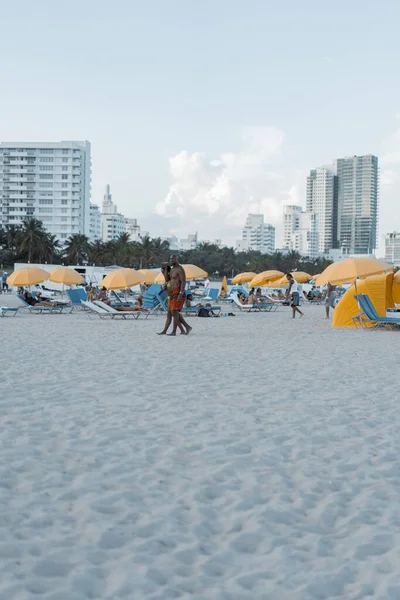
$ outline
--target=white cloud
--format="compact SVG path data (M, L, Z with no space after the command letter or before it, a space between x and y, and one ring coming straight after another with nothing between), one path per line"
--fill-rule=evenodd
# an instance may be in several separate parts
M202 238L211 238L221 237L222 231L231 243L238 237L249 212L260 212L264 214L267 222L280 226L282 219L282 205L288 202L300 202L298 189L281 175L271 168L271 161L276 159L282 151L284 136L283 132L277 128L262 127L243 129L241 137L241 148L239 152L224 152L216 159L211 159L201 152L188 153L184 150L170 159L170 170L172 182L165 198L155 206L155 213L160 216L174 218L180 225L173 228L182 235L198 229Z

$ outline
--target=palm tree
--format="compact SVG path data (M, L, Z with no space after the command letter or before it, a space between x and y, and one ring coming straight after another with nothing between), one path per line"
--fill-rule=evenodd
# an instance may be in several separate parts
M34 218L30 218L24 220L18 236L19 244L19 251L23 254L27 254L28 263L30 263L34 256L40 256L45 251L47 244L47 233L43 226L42 222Z
M64 249L64 255L67 262L71 264L71 263L80 264L83 260L87 259L87 256L89 248L89 241L86 235L80 234L74 234L67 240Z

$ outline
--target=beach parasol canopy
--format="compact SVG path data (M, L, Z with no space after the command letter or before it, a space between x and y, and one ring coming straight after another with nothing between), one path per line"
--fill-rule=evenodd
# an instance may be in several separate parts
M141 269L137 271L142 277L142 283L144 283L150 285L154 283L158 274L156 271L152 271L151 269Z
M121 269L118 269L110 273L101 281L100 285L105 287L108 289L123 289L132 287L137 285L143 282L143 278L139 272L133 269L125 268Z
M182 264L183 269L184 269L187 280L199 279L207 277L208 273L204 270L197 266L192 264ZM156 283L164 284L165 282L164 276L161 272L155 279Z
M305 283L311 280L312 276L305 272L293 272L291 273L294 279L299 283ZM277 287L278 286L287 286L289 283L287 278L286 275L276 282Z
M244 273L240 273L233 278L231 283L235 285L239 284L248 283L252 281L256 275L256 273L252 272L242 272Z
M49 280L54 283L57 283L65 285L71 285L84 284L84 279L78 272L73 269L65 267L58 267L50 272Z
M315 280L322 274L315 274L317 275L313 275L311 280L313 281L317 281Z
M49 277L49 273L41 268L31 266L33 267L26 267L18 269L11 274L7 279L7 284L11 286L29 286L44 282Z
M356 279L363 279L369 276L383 273L388 271L392 271L393 267L381 260L371 257L365 257L361 258L350 258L336 262L328 266L316 280L316 286L326 285L329 282L335 285L343 283L350 283L356 281Z
M252 279L250 283L250 287L254 287L265 286L269 285L270 282L276 281L282 278L284 274L283 272L275 270L267 270L257 275Z

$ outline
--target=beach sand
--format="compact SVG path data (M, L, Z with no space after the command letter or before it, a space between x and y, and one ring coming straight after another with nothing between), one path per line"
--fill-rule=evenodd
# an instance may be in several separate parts
M163 318L136 321L105 321L82 314L60 315L19 315L0 319L1 350L0 501L0 600L174 599L217 600L320 600L332 598L398 600L400 596L400 467L398 352L400 332L336 330L324 318L324 307L304 307L305 319L292 321L289 308L280 308L275 314L238 314L233 318L191 319L193 336L158 337ZM0 297L0 305L13 300Z

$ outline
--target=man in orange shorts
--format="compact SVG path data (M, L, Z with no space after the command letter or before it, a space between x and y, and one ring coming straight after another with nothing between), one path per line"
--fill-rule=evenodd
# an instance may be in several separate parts
M173 331L167 335L175 336L180 322L186 329L186 334L189 334L192 329L184 319L180 313L184 305L185 301L186 276L183 267L178 262L176 255L171 255L170 260L171 267L170 278L170 294L169 307L172 314L173 324Z

